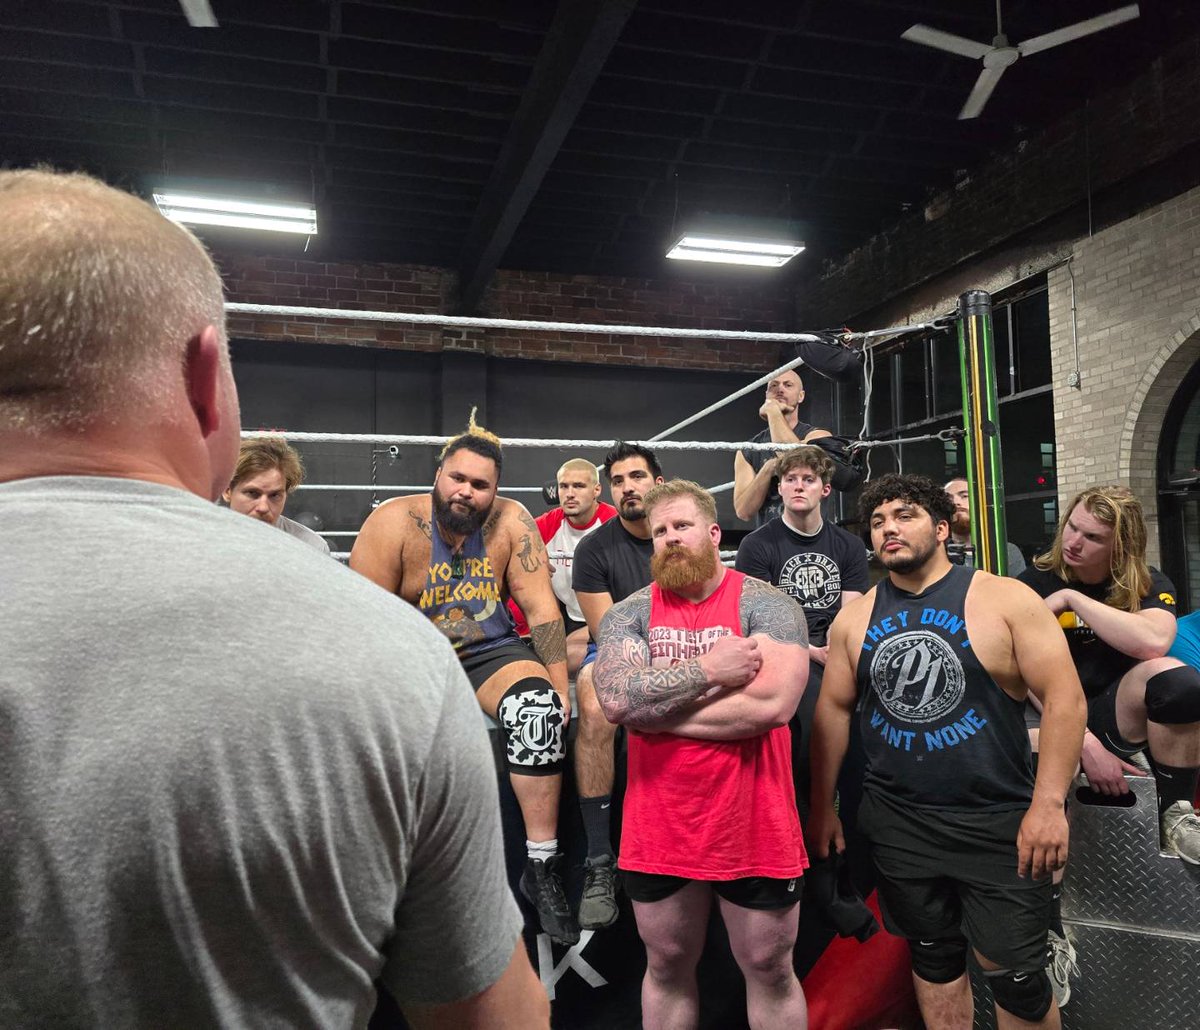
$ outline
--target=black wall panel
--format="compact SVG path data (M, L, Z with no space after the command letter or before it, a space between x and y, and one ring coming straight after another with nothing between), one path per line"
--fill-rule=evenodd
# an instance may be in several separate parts
M478 420L504 438L645 439L736 391L757 377L752 374L503 359L452 351L434 354L332 345L234 341L233 365L241 399L243 428L314 432L451 435L465 427L472 405L479 408ZM429 485L436 465L436 447L401 445L399 458L391 459L383 445L323 443L302 445L309 483ZM289 516L317 516L325 530L357 530L371 509L371 492L299 491L288 503ZM764 426L756 412L764 393L759 389L671 436L680 440L746 440ZM604 448L507 448L502 486L541 486L568 457L582 456L600 463ZM692 478L708 487L732 481L732 451L660 451L665 475ZM809 375L803 418L828 426L831 413L831 390L823 380ZM731 544L748 526L733 517L730 490L717 494L721 521ZM537 515L546 509L538 493L510 493ZM338 537L331 540L334 550L348 550L353 538Z

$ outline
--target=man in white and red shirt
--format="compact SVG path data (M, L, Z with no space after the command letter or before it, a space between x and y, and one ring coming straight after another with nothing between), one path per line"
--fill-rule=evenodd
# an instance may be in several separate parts
M575 677L586 652L589 639L587 624L572 587L573 556L578 543L587 535L618 514L615 507L599 500L601 489L595 464L583 458L574 458L564 463L556 473L559 506L534 519L549 555L553 590L559 602L567 635L568 675ZM515 619L517 632L523 637L528 635L528 628L518 607L510 600L509 605Z
M696 972L714 894L727 930L732 952L747 982L748 1019L752 1026L806 1028L805 997L792 967L803 872L808 865L795 804L788 723L804 690L808 672L807 634L801 609L774 587L724 567L719 560L720 531L712 495L690 481L674 480L651 489L644 501L654 547L651 585L612 607L603 619L594 674L597 695L608 719L628 728L628 769L619 864L648 956L642 995L645 1028L696 1026L699 1020Z

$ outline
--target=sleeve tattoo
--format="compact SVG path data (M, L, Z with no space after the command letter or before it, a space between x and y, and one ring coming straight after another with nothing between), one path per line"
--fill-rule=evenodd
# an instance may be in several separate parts
M780 643L808 646L807 626L803 611L795 601L771 585L748 577L744 582L739 610L744 635L762 634Z
M594 676L596 692L606 715L613 721L636 728L652 731L662 722L674 716L709 691L707 680L698 660L694 659L662 668L652 668L646 636L650 612L650 589L644 589L609 609L602 620Z
M561 618L550 622L542 623L531 627L530 632L533 649L543 664L547 666L565 662L567 658L564 626Z

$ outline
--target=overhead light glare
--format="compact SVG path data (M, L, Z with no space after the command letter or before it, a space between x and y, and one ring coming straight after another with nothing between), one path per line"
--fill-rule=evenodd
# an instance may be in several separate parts
M787 241L771 241L685 234L676 243L666 255L669 259L758 266L763 267L781 267L806 248L802 243Z
M218 24L212 10L209 0L180 0L180 4L186 19L191 27L204 28L217 28Z
M272 204L178 193L154 193L153 198L159 210L165 217L182 224L223 226L312 235L317 235L316 212L314 206Z

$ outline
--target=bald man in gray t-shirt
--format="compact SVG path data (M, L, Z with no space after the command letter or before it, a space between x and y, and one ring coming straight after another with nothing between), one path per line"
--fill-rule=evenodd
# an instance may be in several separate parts
M96 477L45 477L0 484L0 520L7 538L0 627L0 724L5 728L0 763L0 1026L362 1026L370 1015L377 978L406 1006L442 1003L479 993L504 972L520 939L521 920L504 875L494 763L472 693L448 642L413 609L310 548L178 489L134 480Z

